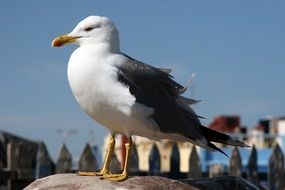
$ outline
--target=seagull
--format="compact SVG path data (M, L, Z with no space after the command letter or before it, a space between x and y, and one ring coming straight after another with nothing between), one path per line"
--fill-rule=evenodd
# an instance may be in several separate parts
M128 177L128 167L133 144L132 137L134 135L145 137L154 140L168 139L175 141L186 141L210 150L225 153L212 142L216 142L234 146L245 147L244 143L233 138L225 134L212 130L202 125L200 121L200 117L191 109L190 105L199 102L181 95L188 89L174 81L173 77L170 75L171 69L165 68L157 68L139 61L121 52L119 45L119 33L115 25L109 18L98 16L89 16L83 20L69 33L55 38L52 42L52 47L60 47L66 44L73 43L79 46L72 54L69 60L67 72L70 86L75 98L83 110L93 119L100 124L106 127L111 135L108 145L106 154L101 171L97 172L78 172L78 175L85 176L101 176L102 179L108 179L116 181L125 181ZM125 145L126 151L126 157L122 173L117 174L111 174L109 167L111 159L114 152L115 138L116 134L122 134L128 136L128 141Z

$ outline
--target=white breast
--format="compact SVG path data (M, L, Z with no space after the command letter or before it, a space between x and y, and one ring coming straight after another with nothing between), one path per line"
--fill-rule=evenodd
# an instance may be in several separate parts
M136 102L135 97L131 95L128 87L117 81L117 68L113 66L124 62L127 58L122 55L116 54L100 54L100 52L94 53L94 50L84 47L80 47L71 55L68 67L68 78L73 94L83 110L96 121L106 127L112 133L114 132L129 135L136 135L150 138L156 140L167 138L168 139L178 140L182 138L181 135L175 134L165 134L160 132L157 123L150 117L154 113L154 109Z
M70 59L68 66L68 79L72 90L77 100L85 111L89 113L92 113L107 109L119 109L126 113L126 114L130 113L130 107L135 103L135 99L129 92L128 88L120 83L116 80L116 68L112 64L112 55L89 55L93 51L88 51L82 47L80 47L73 53Z
M92 118L112 131L115 131L121 133L133 133L129 131L136 131L131 128L137 128L134 125L135 121L141 123L142 118L138 119L133 115L144 116L140 113L142 108L136 109L139 106L135 106L135 97L130 94L128 87L117 81L116 67L114 67L115 60L118 62L123 61L124 57L115 54L107 54L103 55L99 53L90 55L93 51L84 49L84 47L80 47L74 52L70 58L68 66L68 79L72 91L76 99L84 111L89 114Z

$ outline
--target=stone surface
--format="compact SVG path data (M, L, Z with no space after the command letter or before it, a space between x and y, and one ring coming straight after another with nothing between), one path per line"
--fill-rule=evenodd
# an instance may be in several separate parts
M226 176L222 177L202 179L190 179L178 181L156 176L141 176L131 177L127 180L123 182L117 182L105 180L101 180L97 177L76 176L75 174L58 174L37 180L32 183L27 187L23 190L98 190L96 189L105 190L109 189L126 190L164 190L162 189L173 190L179 189L186 190L249 190L257 190L262 189L255 186L251 183L244 179L239 177Z
M123 182L119 182L104 180L100 180L99 177L76 176L75 174L58 174L37 180L32 183L27 187L23 190L100 190L113 190L111 189L124 190L157 190L163 189L174 190L178 189L185 190L199 190L196 188L192 188L184 183L166 178L153 176L149 176L131 177L127 180Z

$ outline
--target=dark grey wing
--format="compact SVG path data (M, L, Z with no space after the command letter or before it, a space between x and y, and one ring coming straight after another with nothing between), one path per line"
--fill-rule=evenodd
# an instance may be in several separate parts
M189 110L185 109L180 105L177 102L180 93L179 93L183 86L172 80L172 76L165 72L152 66L143 63L129 57L129 61L125 62L124 64L118 65L118 79L123 83L129 87L131 94L135 96L136 101L154 109L155 111L153 118L159 126L161 131L165 133L178 133L183 135L189 138L195 139L199 139L203 138L200 132L199 125L200 127L200 122L197 115L195 114L193 110L189 112Z
M165 133L177 133L193 140L199 145L204 147L206 146L212 150L216 150L224 154L225 154L222 150L215 146L211 141L237 146L247 146L243 143L234 139L227 135L210 129L200 124L199 117L188 105L192 103L196 103L197 101L180 96L181 92L183 91L184 87L173 80L171 75L163 69L159 69L126 56L130 59L123 64L117 65L118 71L118 80L128 86L131 94L135 96L136 101L154 109L155 113L151 116L159 126L160 130Z

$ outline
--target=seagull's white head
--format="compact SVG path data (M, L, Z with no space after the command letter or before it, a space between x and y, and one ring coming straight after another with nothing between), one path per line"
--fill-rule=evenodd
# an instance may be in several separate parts
M90 45L94 45L102 43L105 43L113 47L110 48L118 48L119 46L119 36L118 31L113 23L110 19L106 17L96 16L90 16L78 23L78 24L73 30L73 31L68 34L60 36L56 38L52 41L52 47L60 47L68 43L74 43L80 46Z

